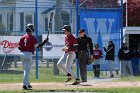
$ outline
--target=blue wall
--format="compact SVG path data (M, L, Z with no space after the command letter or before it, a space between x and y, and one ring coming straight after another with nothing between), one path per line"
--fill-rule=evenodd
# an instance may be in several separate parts
M92 38L93 44L98 43L101 50L102 50L103 54L104 57L107 54L103 51L103 47L107 47L108 45L108 41L112 40L114 42L115 46L115 51L116 59L114 63L114 69L117 68L119 68L119 63L117 57L120 46L121 38L121 10L119 9L88 9L85 10L81 10L80 15L80 27L85 29L86 30L86 34ZM104 59L104 64L101 64L101 70L108 70L107 64L105 60ZM92 70L92 65L89 65L88 68L88 70Z

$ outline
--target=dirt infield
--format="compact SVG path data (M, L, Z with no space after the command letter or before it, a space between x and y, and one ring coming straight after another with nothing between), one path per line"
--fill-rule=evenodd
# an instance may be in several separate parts
M53 83L55 82L51 83L31 83L33 87L33 89L38 89L42 90L40 89L46 90L50 90L54 89L52 90L59 89L67 89L82 88L121 88L132 87L130 88L135 87L140 87L140 81L136 82L130 81L126 81L128 82L90 82L82 83L78 85L71 85L71 83ZM14 84L0 84L0 90L22 90L22 83L16 83Z

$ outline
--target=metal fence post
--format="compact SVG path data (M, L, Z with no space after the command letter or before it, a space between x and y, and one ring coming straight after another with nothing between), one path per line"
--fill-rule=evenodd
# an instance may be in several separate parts
M53 65L53 75L59 75L59 68L58 70L57 65L58 59L55 59Z
M36 0L35 3L35 28L36 32L35 30L36 34L35 32L37 41L38 39L38 0ZM36 49L36 79L38 79L38 49Z
M46 63L47 68L49 68L49 60L47 58Z
M78 0L76 0L76 37L78 37ZM79 67L78 60L76 60L76 72L78 79L79 77Z

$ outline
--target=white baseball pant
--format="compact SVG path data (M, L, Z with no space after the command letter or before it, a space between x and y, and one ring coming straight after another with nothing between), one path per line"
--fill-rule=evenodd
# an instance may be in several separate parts
M67 74L70 73L74 79L77 79L77 75L72 71L72 64L76 56L75 52L74 51L70 51L70 52L65 53L59 60L57 64L57 66L59 69L60 70Z
M30 52L22 52L21 58L22 60L24 73L23 80L23 86L29 86L30 85L29 78L30 69L32 61L32 53Z

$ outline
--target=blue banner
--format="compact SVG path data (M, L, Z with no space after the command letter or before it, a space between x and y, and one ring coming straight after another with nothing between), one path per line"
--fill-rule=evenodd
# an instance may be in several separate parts
M92 40L93 44L94 44L98 43L101 50L103 50L103 46L104 47L108 48L107 47L108 45L108 41L112 40L114 42L115 46L115 50L116 60L115 60L117 63L115 64L119 64L118 63L117 56L120 46L121 38L121 11L118 9L97 9L91 10L92 9L88 9L84 10L81 10L80 15L80 27L85 29L86 30L86 34L92 38ZM103 51L103 55L105 55L105 52Z

